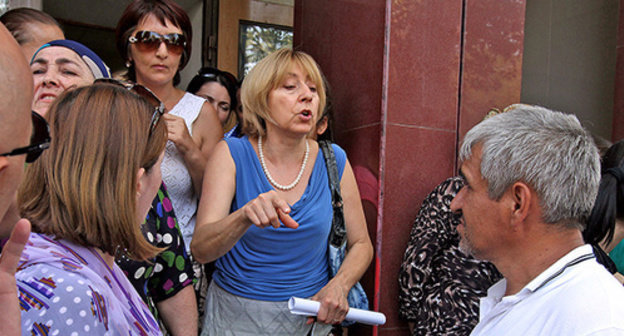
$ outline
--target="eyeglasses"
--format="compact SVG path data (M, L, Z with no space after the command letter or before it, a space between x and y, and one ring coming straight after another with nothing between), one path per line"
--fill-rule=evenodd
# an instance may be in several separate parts
M150 124L149 135L151 136L152 133L164 112L165 112L165 106L163 102L150 90L146 87L142 85L136 83L120 81L115 79L105 78L101 78L94 81L94 83L105 83L120 86L145 99L154 109L151 119Z
M163 35L150 31L138 31L134 36L130 36L128 40L130 43L135 44L138 49L144 52L157 50L164 41L169 51L176 54L182 54L186 45L186 37L182 34L174 33Z
M7 153L0 154L0 156L13 156L26 154L26 163L32 163L37 159L45 149L49 148L51 139L50 137L49 126L46 120L36 112L32 111L31 115L33 127L33 133L30 140L30 144L28 146L17 148Z

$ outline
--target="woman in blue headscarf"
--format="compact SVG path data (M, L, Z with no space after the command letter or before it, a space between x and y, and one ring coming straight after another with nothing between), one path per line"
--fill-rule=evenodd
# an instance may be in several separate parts
M99 78L111 78L110 70L98 55L81 43L70 40L55 40L45 44L36 51L30 63L34 81L34 96L32 109L45 117L49 107L61 93L67 90L89 85Z

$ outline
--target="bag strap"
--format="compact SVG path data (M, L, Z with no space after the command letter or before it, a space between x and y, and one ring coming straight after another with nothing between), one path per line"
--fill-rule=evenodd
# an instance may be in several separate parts
M336 247L342 246L345 242L346 234L346 230L343 209L343 202L340 189L340 183L335 155L330 141L323 140L318 142L324 156L327 169L330 190L332 197L333 217L332 226L329 237L329 243Z

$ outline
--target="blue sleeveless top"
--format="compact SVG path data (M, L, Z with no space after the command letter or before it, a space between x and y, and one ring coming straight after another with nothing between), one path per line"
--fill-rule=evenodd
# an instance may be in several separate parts
M247 298L266 301L286 301L292 296L307 298L317 293L328 281L328 258L327 254L328 238L332 222L331 196L323 152L319 150L307 187L300 199L291 206L291 216L299 225L298 229L266 227L262 229L252 225L230 251L216 261L216 268L213 278L216 284L230 293ZM264 174L259 160L247 136L240 138L225 138L236 167L236 189L231 209L234 212L261 194L274 189ZM346 163L346 154L340 147L333 144L340 178Z

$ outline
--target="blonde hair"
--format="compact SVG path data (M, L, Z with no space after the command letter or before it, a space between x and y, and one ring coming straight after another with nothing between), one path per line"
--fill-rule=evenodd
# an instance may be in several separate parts
M150 122L154 109L143 99L131 93L124 88L109 84L97 84L66 92L53 103L50 110L50 120L52 140L50 146L35 163L28 167L24 181L17 196L22 215L31 220L35 232L48 234L85 246L96 247L112 255L120 249L126 249L129 256L137 260L147 260L161 251L145 239L137 222L137 173L141 167L148 171L157 161L164 148L167 137L165 124L160 121L150 133Z
M263 136L266 129L266 122L274 122L269 110L268 103L269 93L280 85L283 79L287 76L289 71L293 65L299 66L302 70L316 86L319 98L319 107L316 113L316 123L320 118L326 102L326 95L322 77L319 67L311 56L301 51L296 51L289 48L283 48L269 55L262 60L252 69L243 82L241 89L241 98L243 106L243 132L251 136Z

